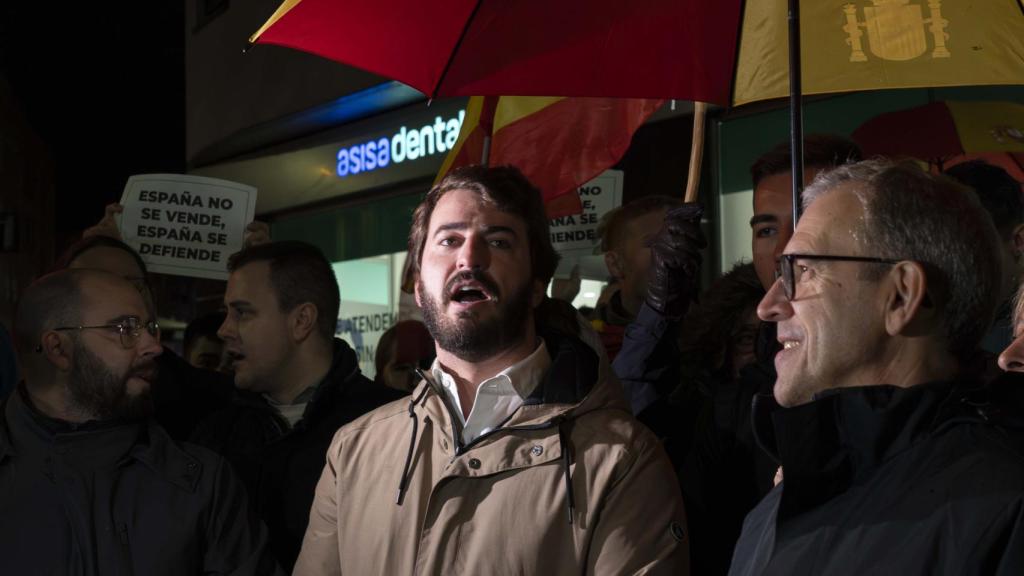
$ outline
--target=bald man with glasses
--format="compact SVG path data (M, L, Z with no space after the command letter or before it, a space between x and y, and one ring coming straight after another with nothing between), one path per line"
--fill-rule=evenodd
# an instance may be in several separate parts
M67 269L42 277L27 289L16 310L15 341L24 380L0 405L0 549L4 574L274 574L278 569L266 550L265 529L247 509L245 492L224 460L204 449L174 442L151 418L150 386L157 374L156 358L162 353L159 327L138 289L119 275L95 270Z

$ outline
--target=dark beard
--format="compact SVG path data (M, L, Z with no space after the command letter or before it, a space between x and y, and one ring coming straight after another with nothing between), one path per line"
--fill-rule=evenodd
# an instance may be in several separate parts
M99 358L80 343L76 345L75 358L68 387L73 408L99 421L118 420L135 421L145 419L153 413L152 394L147 390L131 397L127 391L127 380L137 373L155 374L155 363L151 361L141 366L134 367L121 376L112 373Z
M506 298L499 294L495 282L481 272L473 271L472 278L485 285L494 297L498 298L496 313L490 319L480 319L474 311L467 311L454 320L444 315L443 309L449 302L449 289L447 285L443 291L440 304L431 295L420 280L419 292L422 302L421 309L425 325L440 348L465 361L476 362L489 358L502 351L511 347L524 338L531 305L531 282L526 282Z

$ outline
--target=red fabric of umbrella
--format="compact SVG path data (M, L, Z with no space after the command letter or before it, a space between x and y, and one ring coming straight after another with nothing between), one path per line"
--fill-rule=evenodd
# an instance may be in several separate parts
M913 108L881 114L865 122L853 132L852 136L867 156L914 157L941 166L953 158L967 154L999 152L1012 153L1024 153L1024 104L1012 102L982 101L937 101Z
M879 115L860 126L853 134L854 139L868 155L897 156L912 156L927 160L935 158L958 155L964 152L953 118L947 106L942 102L933 102L920 107Z
M431 97L470 95L540 95L686 99L728 105L739 32L740 0L447 0L441 3L418 0L380 0L372 2L340 2L336 0L298 0L286 2L253 38L254 42L282 45L310 52L404 82Z

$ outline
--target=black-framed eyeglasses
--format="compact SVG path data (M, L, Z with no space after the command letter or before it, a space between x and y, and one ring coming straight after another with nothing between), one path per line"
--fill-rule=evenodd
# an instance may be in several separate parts
M92 329L106 329L118 332L121 344L126 349L134 348L138 343L143 329L159 341L160 333L160 327L157 321L153 320L146 322L135 316L129 316L120 322L111 324L87 326L67 326L52 328L56 331L78 331ZM42 352L42 345L36 347L36 353Z
M794 260L838 261L859 262L894 265L902 260L860 256L821 255L809 254L782 254L776 269L776 278L781 280L787 300L792 301L795 295L795 287L803 272L799 267L794 267Z

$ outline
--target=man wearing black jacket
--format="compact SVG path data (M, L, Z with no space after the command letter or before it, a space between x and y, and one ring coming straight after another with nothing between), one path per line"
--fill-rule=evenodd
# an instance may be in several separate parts
M93 270L62 270L39 279L27 289L17 309L15 332L24 381L0 406L0 558L3 574L166 574L269 574L278 572L266 546L266 531L248 508L243 488L225 460L202 448L174 442L151 418L150 386L157 371L156 359L161 353L158 326L138 291L120 276Z
M805 213L779 260L778 278L758 307L760 319L777 323L776 381L771 395L758 396L753 407L754 432L761 445L781 462L783 479L748 516L734 554L730 574L1019 574L1024 572L1024 458L1006 430L997 424L983 391L963 375L961 360L970 356L992 321L999 285L998 237L989 217L968 190L944 177L927 174L915 165L868 160L820 175L804 193Z
M374 383L361 374L355 352L343 341L334 337L340 299L338 286L329 262L315 246L299 242L280 241L250 246L229 259L230 274L224 301L229 312L219 332L234 370L236 397L230 407L209 417L197 430L192 439L225 455L237 468L254 502L257 511L269 527L271 547L281 564L290 571L300 549L316 487L332 437L338 428L366 412L402 396L398 391Z

